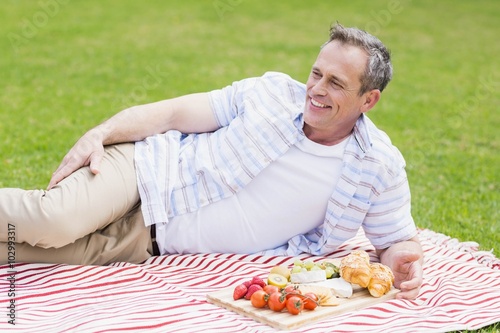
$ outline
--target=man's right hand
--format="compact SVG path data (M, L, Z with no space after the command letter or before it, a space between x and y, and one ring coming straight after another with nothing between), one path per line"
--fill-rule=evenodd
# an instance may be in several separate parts
M99 174L99 168L104 152L103 139L101 133L98 129L93 129L83 135L69 151L65 156L57 169L53 174L47 188L49 190L72 173L84 166L90 166L90 169L93 174Z

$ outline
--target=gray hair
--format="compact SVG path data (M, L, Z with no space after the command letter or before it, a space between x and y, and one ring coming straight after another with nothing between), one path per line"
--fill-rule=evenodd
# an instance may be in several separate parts
M378 89L382 92L391 79L393 72L390 56L390 52L379 39L364 31L357 28L346 28L337 23L331 27L329 40L323 46L333 41L338 41L343 44L359 47L367 53L369 57L364 73L360 76L361 86L359 96L373 89Z

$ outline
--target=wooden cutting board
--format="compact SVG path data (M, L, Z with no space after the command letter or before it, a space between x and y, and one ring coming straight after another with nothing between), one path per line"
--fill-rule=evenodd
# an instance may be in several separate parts
M245 299L233 300L233 287L222 290L207 294L207 300L211 303L248 317L260 322L281 330L289 330L297 328L304 325L313 323L327 317L334 316L357 310L383 302L390 299L394 299L399 290L393 287L387 294L379 298L376 298L370 295L366 288L355 287L352 295L350 299L342 298L337 299L341 303L337 306L320 306L313 310L305 310L298 315L292 315L286 311L280 312L275 312L267 308L259 309L252 306L250 301Z

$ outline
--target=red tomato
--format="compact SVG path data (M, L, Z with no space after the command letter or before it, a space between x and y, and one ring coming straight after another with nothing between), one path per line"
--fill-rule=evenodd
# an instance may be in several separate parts
M277 312L281 312L286 306L286 299L285 295L278 291L271 294L270 294L268 302L268 307L272 310Z
M300 297L296 296L291 296L286 302L286 307L289 313L293 315L297 315L302 311L304 307L304 303Z
M314 310L318 305L318 298L316 294L312 293L305 293L302 298L304 302L304 309L310 310Z
M264 290L256 290L252 295L250 299L253 306L257 308L262 308L266 306L268 302L269 296Z
M266 293L270 295L274 293L275 292L279 292L279 287L272 285L266 285L263 289Z
M298 287L293 285L289 285L284 289L285 295L286 293L286 298L288 299L293 296L298 296L302 294L302 293L298 288Z

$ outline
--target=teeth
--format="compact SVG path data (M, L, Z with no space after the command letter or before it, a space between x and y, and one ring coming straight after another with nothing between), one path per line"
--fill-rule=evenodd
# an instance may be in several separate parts
M321 103L313 99L311 99L311 103L315 106L318 107L325 108L328 106L326 105Z

